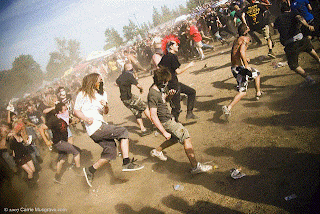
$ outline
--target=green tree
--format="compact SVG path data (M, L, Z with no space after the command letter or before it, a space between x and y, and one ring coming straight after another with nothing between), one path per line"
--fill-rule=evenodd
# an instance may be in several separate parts
M207 0L190 0L186 2L187 7L190 11L197 7L198 6L202 5L207 2L210 2Z
M172 19L172 13L169 8L165 5L163 6L161 6L162 20L162 22L166 22Z
M81 61L80 54L80 42L71 39L69 40L57 38L55 38L56 43L58 51L54 51L49 54L50 56L49 62L46 67L46 79L49 80L60 77L64 74L65 71L71 68L71 66Z
M160 24L161 24L161 16L157 9L154 7L153 8L153 16L152 14L153 25L156 26Z
M182 5L179 5L179 14L181 15L189 13L188 12L188 8Z
M117 31L113 28L107 28L105 32L106 41L106 45L104 47L105 50L107 50L113 47L118 47L122 45L123 43L123 39Z
M1 100L8 100L12 98L12 97L21 96L25 93L29 91L34 91L38 89L41 85L43 80L43 73L41 69L39 64L35 61L31 55L21 55L15 58L14 62L12 64L12 70L2 71L0 78L1 78L0 83L2 87Z
M138 28L133 21L129 19L129 25L123 26L123 30L124 36L125 37L127 41L131 40L136 36L137 36L139 32L138 33Z

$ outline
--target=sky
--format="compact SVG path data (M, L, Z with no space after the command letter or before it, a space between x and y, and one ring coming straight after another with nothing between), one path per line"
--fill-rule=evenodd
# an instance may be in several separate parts
M173 1L161 0L60 0L0 0L0 70L8 70L12 68L12 64L15 58L22 54L31 54L36 61L44 72L49 59L49 53L56 50L55 38L75 39L80 42L80 49L82 58L88 56L92 51L102 51L106 40L104 33L107 28L114 27L122 36L122 27L128 24L130 19L137 24L152 22L153 5L160 12L161 6L165 5L171 9L175 9L181 4L186 6L186 0L175 0Z

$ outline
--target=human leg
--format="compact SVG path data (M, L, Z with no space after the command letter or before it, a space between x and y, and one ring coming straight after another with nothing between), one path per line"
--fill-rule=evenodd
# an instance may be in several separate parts
M188 158L192 168L196 167L197 165L197 161L195 157L194 151L192 143L191 138L189 138L184 141L184 149L186 154Z
M201 163L196 160L194 151L192 143L191 138L187 138L184 142L184 149L186 154L188 158L192 168L191 171L192 174L196 174L210 171L211 169L212 171L212 166L210 165L206 165Z
M231 111L231 110L243 97L247 94L245 90L244 92L239 92L234 98L228 106L227 106L229 111Z
M186 118L189 119L195 119L199 118L197 117L193 114L194 105L195 105L196 94L196 90L182 83L178 83L180 84L180 89L181 93L182 93L186 94L188 98L187 101L187 114Z
M33 178L33 174L35 170L34 169L34 165L32 169L32 166L33 164L32 162L33 161L29 161L21 166L21 168L25 170L28 176L28 179L32 179ZM32 163L32 164L32 165L30 164ZM29 163L30 162L31 162L31 163Z
M308 54L312 57L320 64L320 59L318 55L314 49L312 49Z
M171 113L177 122L180 114L181 106L180 100L181 102L180 97L180 90L181 89L177 90L175 94L172 97L170 101L170 105L172 109Z
M42 138L43 139L45 143L48 147L52 145L52 142L50 141L45 133L45 129L46 130L48 129L46 125L45 124L41 124L38 129Z

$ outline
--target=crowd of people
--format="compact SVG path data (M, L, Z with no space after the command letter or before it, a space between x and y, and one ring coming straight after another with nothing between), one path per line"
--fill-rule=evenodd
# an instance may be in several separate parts
M274 14L268 10L273 5L267 0L258 1L252 0L235 0L222 5L207 3L195 9L191 15L191 20L184 20L157 33L150 34L143 40L117 51L111 56L89 63L86 67L71 74L25 98L14 102L10 101L6 109L1 111L0 133L1 137L0 149L1 171L25 174L25 179L30 188L36 186L43 160L39 151L40 146L56 154L54 183L63 184L62 173L63 164L68 160L68 153L73 155L73 171L79 175L83 175L91 188L96 170L117 157L119 150L123 159L122 171L132 171L141 170L144 166L135 162L134 158L129 158L129 131L124 127L111 125L105 122L103 115L108 114L109 108L108 97L103 85L105 81L113 81L119 88L121 101L134 115L141 132L141 137L150 134L152 130L145 127L141 116L145 115L166 139L160 146L150 151L150 155L164 161L168 160L162 151L178 142L182 144L191 166L191 173L196 174L210 171L213 167L197 161L189 132L179 121L181 110L181 94L187 95L187 120L195 120L199 119L193 112L196 100L196 90L180 82L178 76L194 66L194 60L205 60L205 49L214 51L217 44L228 45L233 37L231 56L231 71L237 83L238 92L228 106L222 106L222 111L227 120L231 115L231 110L246 94L248 83L254 80L257 102L263 93L260 87L260 72L249 65L250 61L246 53L251 40L259 47L263 43L255 33L262 34L266 41L269 58L275 58L273 51L274 42L270 32L277 29L280 35L280 42L284 47L290 69L303 77L308 85L313 85L316 81L299 66L298 57L300 52L308 52L320 66L320 58L313 47L311 39L320 38L318 17L313 11L319 12L319 8L312 8L308 0L284 0L271 2L277 5L282 14ZM80 166L81 148L77 147L72 136L80 132L87 132L91 139L102 147L101 157L91 166ZM152 74L154 82L149 90L147 100L143 101L141 97L132 93L131 88L133 84L143 93L143 87L139 82L139 77ZM182 58L188 63L181 67ZM166 103L170 102L170 109ZM9 173L1 173L2 176Z

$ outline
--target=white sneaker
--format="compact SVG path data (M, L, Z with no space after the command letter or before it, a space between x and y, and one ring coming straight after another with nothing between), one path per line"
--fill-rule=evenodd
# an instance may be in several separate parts
M197 167L192 169L191 170L191 174L197 174L210 171L211 169L212 171L212 166L210 165L201 164L199 161L197 164Z
M229 111L227 106L222 106L222 111L224 115L226 120L228 120L231 115L231 111Z
M153 157L158 157L160 160L165 161L167 160L167 157L163 154L162 150L161 152L158 152L156 149L152 149L154 150L151 150L150 155Z

